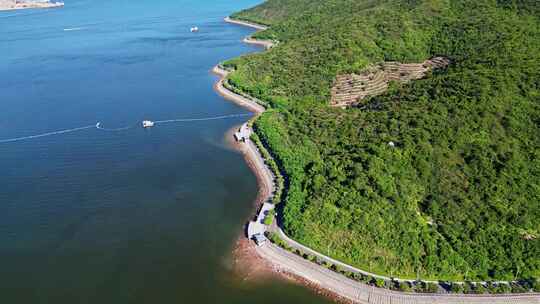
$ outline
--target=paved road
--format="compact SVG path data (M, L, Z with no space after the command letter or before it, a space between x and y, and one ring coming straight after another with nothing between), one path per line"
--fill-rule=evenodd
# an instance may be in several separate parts
M221 78L215 83L214 88L221 96L238 104L257 114L264 112L265 108L258 103L251 99L233 92L224 87L224 82L227 76L230 72L223 69L218 66L215 66L212 71Z
M357 303L396 304L431 304L435 303L454 304L508 304L512 303L521 304L540 304L540 295L536 294L516 295L479 295L421 294L401 293L373 287L357 282L335 272L308 261L275 245L267 242L264 246L257 247L256 251L262 257L266 259L279 268L306 279L334 293Z
M264 30L268 29L268 27L264 25L252 23L252 22L237 20L229 18L231 17L227 17L223 19L226 22L239 25L250 27L256 29L257 31Z

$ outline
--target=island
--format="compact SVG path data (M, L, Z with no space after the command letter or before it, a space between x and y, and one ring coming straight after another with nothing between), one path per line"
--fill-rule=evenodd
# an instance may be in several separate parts
M540 154L540 109L538 105L540 70L540 5L535 1L437 1L269 0L258 6L233 14L228 20L260 29L248 39L272 42L266 51L225 61L219 66L221 88L243 100L249 99L266 109L248 124L251 140L270 173L271 192L257 217L269 242L262 243L259 235L254 239L268 249L257 251L273 262L354 302L362 302L373 294L363 287L351 288L352 281L392 291L381 296L389 298L392 292L470 295L532 293L518 300L525 304L539 301L540 255ZM456 303L464 300L458 296L436 300L428 297L414 298L419 303ZM477 303L508 303L506 298L485 296L471 301ZM342 278L322 276L325 269L340 274Z
M64 2L54 2L47 0L0 0L0 11L5 10L29 9L32 8L51 8L64 6Z

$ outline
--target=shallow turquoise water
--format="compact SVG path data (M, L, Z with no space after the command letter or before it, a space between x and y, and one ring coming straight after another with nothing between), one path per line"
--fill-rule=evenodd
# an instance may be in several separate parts
M3 303L326 303L305 288L277 281L257 283L244 282L230 271L230 254L232 246L251 210L257 183L240 155L227 149L222 141L224 132L248 117L221 120L164 124L150 130L134 127L122 131L108 132L91 128L71 133L0 144L0 299ZM252 30L222 22L222 17L242 8L254 5L257 1L202 1L173 0L109 1L67 0L63 9L0 12L0 140L92 125L99 121L107 128L131 126L145 119L159 120L216 116L248 113L221 98L211 89L216 77L208 72L219 61L257 50L239 41ZM189 28L195 25L201 28L200 33L191 34Z

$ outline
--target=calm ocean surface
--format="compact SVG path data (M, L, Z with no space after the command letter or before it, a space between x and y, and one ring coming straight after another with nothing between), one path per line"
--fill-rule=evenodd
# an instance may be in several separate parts
M245 282L231 272L231 250L245 220L249 217L256 194L256 181L240 155L226 148L223 137L225 131L248 118L237 117L233 119L163 124L149 130L136 127L113 132L92 128L24 141L0 143L0 303L327 303L307 289L279 281ZM234 11L256 4L255 0L223 0L207 1L169 0L107 1L68 0L62 9L0 12L0 140L94 125L99 121L105 129L132 126L144 119L159 120L205 117L248 113L241 108L220 98L211 88L216 78L208 71L219 61L257 50L239 41L252 30L222 22L222 18ZM189 27L197 25L202 30L196 34L189 33Z

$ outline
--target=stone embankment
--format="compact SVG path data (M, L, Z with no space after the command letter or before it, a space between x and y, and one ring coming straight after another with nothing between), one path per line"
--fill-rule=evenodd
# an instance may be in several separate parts
M263 47L267 50L271 48L277 44L273 41L269 40L260 40L254 39L250 37L247 37L243 39L243 42L249 44L258 45Z
M368 68L360 74L346 74L337 76L331 91L331 105L338 107L354 106L361 102L361 100L369 96L374 96L384 93L388 88L389 82L394 81L404 83L423 78L430 71L435 69L444 68L451 62L443 57L435 57L422 63L405 64L397 62L385 62Z
M432 304L436 303L445 304L508 304L512 303L521 304L540 304L540 298L538 294L500 295L475 295L453 294L425 294L396 292L370 286L357 282L326 268L304 259L279 247L270 243L256 248L257 253L262 257L270 261L279 269L293 274L306 279L331 292L355 303L396 304Z
M259 31L268 29L268 27L264 25L254 23L246 21L239 20L233 19L229 17L225 17L224 20L229 23L246 26L249 27L253 28Z
M212 72L221 78L215 83L214 88L221 96L228 100L232 101L241 106L242 106L251 111L258 114L264 112L265 108L261 104L246 96L238 94L226 88L225 85L226 77L230 72L223 68L218 65L213 68Z
M243 38L243 42L249 44L258 45L263 47L268 50L269 49L276 45L276 42L269 40L264 40L254 39L250 36ZM226 17L224 20L229 23L244 26L246 26L257 29L258 31L265 30L268 28L267 26L256 24L250 22L238 20L231 19L230 17Z

